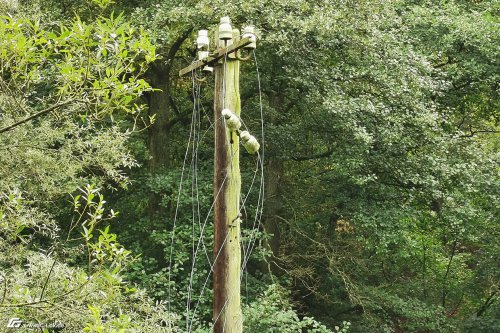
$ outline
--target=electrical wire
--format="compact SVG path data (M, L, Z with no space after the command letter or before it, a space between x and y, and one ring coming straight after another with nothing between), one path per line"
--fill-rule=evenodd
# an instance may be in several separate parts
M176 225L178 215L180 200L182 189L187 158L189 150L191 143L191 138L193 134L193 122L191 122L189 138L184 157L182 169L181 173L181 177L179 185L175 211L170 246L169 262L168 275L168 291L167 293L169 298L168 303L168 310L171 311L171 280L172 264L173 246L175 237ZM195 109L195 106L193 106L193 114Z
M264 135L264 122L262 100L262 95L260 75L257 59L254 50L253 54L256 67L259 95L259 99L261 123L261 130L262 154L258 154L258 163L260 166L261 176L259 193L254 222L251 231L258 231L260 228L263 213L264 197L264 148L265 144ZM255 232L255 236L252 242L251 237L246 252L243 248L245 254L241 268L240 275L240 282L243 275L242 273L245 269L256 242L257 238L257 232ZM224 311L230 298L233 297L235 292L240 292L240 290L237 291L233 290L226 300L221 310L217 316L213 321L210 329L212 329Z
M191 144L191 140L193 136L193 147L190 173L192 177L191 191L192 203L192 226L193 230L192 237L192 263L186 307L186 331L191 332L199 305L218 258L224 247L229 235L228 231L223 242L211 263L204 242L204 234L208 220L227 178L227 172L202 224L201 222L198 180L198 150L201 142L207 133L214 125L206 113L201 102L201 87L194 84L194 72L193 75L193 95L194 101L193 114L188 146L185 154L179 189L179 195L182 190L182 183L187 157ZM259 171L260 175L258 197L251 232L246 246L242 244L243 257L240 274L240 282L245 274L243 274L255 245L262 220L264 200L264 155L265 151L263 106L260 75L255 50L253 56L256 67L259 95L261 130L261 153L257 153L256 167L248 190L243 198L237 198L240 202L240 214L243 210L246 216L246 203L250 196ZM196 268L197 256L202 243L210 267L192 312L190 307L194 274ZM222 106L226 108L226 88L227 52L224 57L223 72L223 85ZM171 248L169 266L169 296L170 292L172 249L179 204L178 196L171 242ZM200 136L201 122L201 109L209 120L210 124L209 128ZM229 300L234 296L235 292L241 291L231 290L221 310L212 323L212 328L223 313ZM196 218L200 229L197 245L194 247L194 231ZM230 161L228 166L232 164L233 159L237 152L232 150L232 145L228 142L231 149ZM248 271L246 273L246 285L248 285ZM246 124L242 121L244 127L248 130ZM215 122L220 121L221 117L219 117ZM223 121L225 126L225 120L222 116ZM226 140L230 139L226 135Z
M192 78L193 82L193 102L195 107L193 111L192 120L194 130L193 139L193 147L191 157L191 198L192 216L191 214L192 222L192 265L188 288L188 295L186 303L186 328L188 328L192 288L194 271L196 261L195 254L195 220L200 218L199 215L199 202L198 179L198 163L197 156L198 158L199 136L199 105L200 85L199 80L195 80L194 74Z

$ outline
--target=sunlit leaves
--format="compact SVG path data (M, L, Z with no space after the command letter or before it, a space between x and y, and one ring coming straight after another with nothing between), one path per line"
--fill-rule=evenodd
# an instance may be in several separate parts
M73 99L82 101L92 107L97 114L108 114L116 110L127 110L127 102L116 98L123 95L138 96L150 89L145 81L137 77L145 71L145 66L156 59L155 49L143 33L134 29L119 15L108 18L99 18L92 24L85 23L77 17L69 27L61 25L58 31L43 30L39 22L3 17L0 26L2 53L1 60L3 77L7 86L20 87L26 94L35 89L43 89L51 81L57 90L51 92L41 100L46 104L53 103L57 100Z

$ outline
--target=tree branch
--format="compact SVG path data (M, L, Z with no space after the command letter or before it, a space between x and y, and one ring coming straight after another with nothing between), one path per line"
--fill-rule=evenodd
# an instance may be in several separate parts
M0 130L0 134L8 131L31 120L32 120L48 113L68 104L75 101L73 100L68 100L66 101L57 103L39 112L27 117L8 126L1 129Z
M333 150L331 149L330 149L326 151L325 152L312 155L304 156L295 156L291 157L292 160L297 161L304 161L309 160L322 158L331 156L333 154Z
M169 75L172 67L172 64L174 60L177 53L184 42L189 36L194 28L189 28L180 35L175 41L169 49L166 58L167 67L166 70L166 74Z
M489 306L491 306L495 300L495 297L498 291L498 289L496 289L490 294L484 303L479 309L476 314L477 318L478 317L482 316Z
M169 102L174 112L177 116L180 116L180 112L178 107L177 106L177 105L174 100L170 94L168 94Z
M458 136L461 138L470 138L476 135L477 134L496 134L500 132L500 131L494 130L477 130L469 129L470 133L467 133L469 134Z
M48 286L49 281L53 271L56 263L56 259L54 259L48 274L42 289L39 299L42 300L47 286Z
M80 285L75 288L46 300L42 300L42 299L35 301L22 303L14 304L0 304L0 309L1 307L6 308L10 308L28 306L36 305L41 303L45 303L49 304L53 301L57 300L77 291L81 289L90 282L90 276L84 283Z
M453 245L452 251L450 256L445 274L443 278L442 301L442 307L445 308L446 302L447 291L446 284L448 276L450 272L452 262L456 253L457 245L458 245L458 241L459 240L455 239Z

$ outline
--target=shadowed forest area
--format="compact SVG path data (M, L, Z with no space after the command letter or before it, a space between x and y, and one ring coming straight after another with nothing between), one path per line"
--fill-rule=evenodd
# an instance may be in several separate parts
M261 144L258 158L241 150L241 301L244 333L290 332L351 333L500 332L499 278L500 274L499 160L500 2L493 0L275 0L0 0L0 332L211 332L214 326L212 276L215 253L213 216L214 188L214 77L209 75L179 77L179 71L197 59L196 38L201 28L213 35L221 17L230 16L233 27L256 26L257 49L241 62L240 87L242 119Z

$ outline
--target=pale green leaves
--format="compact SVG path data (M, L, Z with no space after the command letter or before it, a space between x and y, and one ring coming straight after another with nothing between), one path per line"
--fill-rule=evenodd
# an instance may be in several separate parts
M97 5L101 8L103 9L106 8L111 5L115 3L115 0L89 0L93 3Z
M15 242L20 241L25 244L29 244L32 238L38 236L47 237L51 239L56 239L59 229L53 220L45 213L38 209L31 207L28 201L23 196L22 192L15 188L8 192L0 192L0 240L8 242Z
M149 85L139 77L146 69L147 64L156 59L155 48L142 31L137 31L120 16L108 18L99 18L91 24L86 23L76 17L70 26L61 25L57 30L45 30L39 22L5 17L0 20L0 38L2 73L6 85L15 85L27 94L36 89L38 94L50 83L55 91L49 90L39 104L47 104L63 100L73 100L77 103L84 103L98 115L109 114L117 110L129 111L126 106L132 101L120 99L122 95L129 95L136 98L150 89Z

